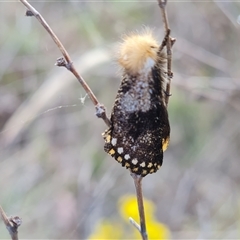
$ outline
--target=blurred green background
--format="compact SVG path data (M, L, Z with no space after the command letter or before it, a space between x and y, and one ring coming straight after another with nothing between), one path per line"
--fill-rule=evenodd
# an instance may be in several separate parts
M129 173L103 151L104 142L101 133L107 128L102 120L95 117L95 108L73 75L65 69L55 67L54 63L61 54L47 33L35 18L25 17L25 7L18 1L1 1L0 6L0 154L0 203L8 215L19 215L23 220L19 236L23 239L86 239L94 230L96 225L104 218L114 222L118 217L118 199L125 194L134 194L134 185ZM144 177L143 188L145 197L153 201L156 207L155 217L170 228L172 239L240 239L240 68L240 4L235 1L179 1L168 2L168 15L173 37L178 38L173 50L173 69L172 94L169 105L169 115L171 126L171 142L169 148L165 153L163 166L157 173ZM75 66L92 89L100 102L104 104L110 113L119 84L121 75L115 59L115 47L125 33L140 30L145 26L151 27L160 43L164 34L161 14L156 1L32 1L33 5L45 18L73 58ZM0 227L0 239L10 238L2 221Z

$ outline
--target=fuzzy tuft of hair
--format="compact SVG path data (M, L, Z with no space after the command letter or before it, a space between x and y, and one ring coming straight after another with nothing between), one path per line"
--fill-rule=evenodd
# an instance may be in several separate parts
M118 53L117 59L120 65L128 74L132 75L136 75L142 71L144 67L150 63L153 66L158 62L162 63L165 59L163 54L159 56L158 52L159 50L159 45L157 41L154 37L151 31L149 29L140 34L133 34L125 36L122 43L119 48Z

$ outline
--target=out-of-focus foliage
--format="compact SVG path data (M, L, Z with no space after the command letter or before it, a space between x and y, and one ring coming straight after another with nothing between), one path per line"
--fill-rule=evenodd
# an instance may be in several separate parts
M25 8L19 1L1 1L0 6L0 186L0 203L8 215L18 215L23 218L23 224L19 230L20 239L84 239L94 233L101 219L106 219L108 226L116 228L116 238L118 233L118 199L127 194L134 194L134 185L129 173L103 151L103 141L101 134L106 128L102 120L95 118L95 109L76 79L65 68L58 68L53 65L61 54L50 37L35 18L25 17ZM155 218L170 229L172 239L240 239L240 194L239 190L240 180L240 113L240 72L239 23L240 5L236 2L204 1L168 1L168 15L173 37L178 38L173 50L173 67L172 96L169 103L169 116L171 124L171 142L169 148L165 153L163 166L157 173L147 176L143 181L144 196L154 203L154 208L147 213L154 214ZM73 58L75 66L86 80L98 98L107 108L109 114L122 76L115 61L115 47L125 33L140 30L145 26L152 27L160 43L164 35L164 31L159 8L155 1L31 1L34 6L44 16ZM10 238L4 225L0 223L0 239ZM129 235L136 231L129 225Z

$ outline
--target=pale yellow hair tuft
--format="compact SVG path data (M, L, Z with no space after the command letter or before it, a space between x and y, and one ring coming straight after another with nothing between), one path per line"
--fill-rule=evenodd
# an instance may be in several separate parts
M118 53L118 61L121 66L128 74L135 75L139 73L148 59L152 59L155 63L156 62L158 61L158 57L157 53L159 48L159 44L158 43L153 36L152 32L149 30L147 30L140 34L132 34L124 37L123 39L123 43L120 45Z

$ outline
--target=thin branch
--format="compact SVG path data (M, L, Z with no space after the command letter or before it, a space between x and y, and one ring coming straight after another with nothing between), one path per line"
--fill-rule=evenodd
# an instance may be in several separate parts
M129 221L141 234L141 227L140 226L133 218L129 217Z
M3 221L12 239L13 240L18 240L18 228L21 224L22 222L21 218L17 217L19 216L11 217L8 218L5 213L1 206L0 207L0 214Z
M142 240L148 240L146 225L145 216L143 199L142 188L142 181L143 177L142 176L131 173L132 178L133 178L136 191L136 192L138 207L140 222L140 226L131 218L129 219L131 224L139 231L142 237Z
M173 76L172 69L172 51L171 49L173 44L175 43L176 39L170 37L170 33L171 31L169 27L167 12L166 10L167 0L158 0L158 3L161 10L162 18L164 23L165 29L165 37L161 46L160 49L164 47L164 45L166 45L167 51L167 70L168 82L166 88L166 92L165 90L166 95L165 99L166 107L168 104L169 98L171 95L170 91L171 89L171 80Z
M97 117L102 118L107 126L110 126L110 121L106 115L106 110L104 106L105 105L100 104L98 100L90 88L82 77L76 70L70 57L70 56L65 48L51 28L45 20L37 10L30 4L25 0L18 0L23 3L27 8L26 16L35 16L37 19L49 34L61 52L63 56L64 57L58 58L56 63L55 65L59 66L63 66L67 68L76 77L78 81L82 86L95 106L96 112Z

